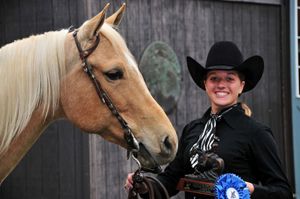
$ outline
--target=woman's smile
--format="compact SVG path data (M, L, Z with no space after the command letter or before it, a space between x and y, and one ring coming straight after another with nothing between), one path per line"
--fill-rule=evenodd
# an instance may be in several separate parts
M204 81L206 92L211 102L212 110L213 113L216 113L225 108L232 105L237 103L239 94L241 94L245 84L245 82L240 79L238 74L236 71L226 70L215 70L207 72L206 80Z
M229 93L230 92L220 91L216 91L215 93L217 97L222 98L226 97Z

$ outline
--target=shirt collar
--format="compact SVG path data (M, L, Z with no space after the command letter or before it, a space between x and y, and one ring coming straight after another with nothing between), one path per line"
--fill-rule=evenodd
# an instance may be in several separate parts
M222 116L222 120L223 120L231 127L235 129L239 128L242 125L240 121L241 121L242 118L240 117L246 116L242 107L240 103L238 103L233 109L229 111L225 114ZM200 120L201 123L205 124L210 117L211 110L211 106L204 114L202 118Z

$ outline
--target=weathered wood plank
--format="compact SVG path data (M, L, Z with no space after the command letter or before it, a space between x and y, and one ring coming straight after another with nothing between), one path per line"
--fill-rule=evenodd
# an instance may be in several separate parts
M59 153L59 154L56 161L58 162L58 166L60 193L60 197L65 198L76 198L76 186L77 182L76 179L76 175L80 175L75 172L75 167L78 165L74 164L76 159L75 148L75 138L73 126L72 124L63 121L59 121L58 123L57 121L58 127L58 141L57 145Z
M267 24L267 18L266 14L261 6L251 12L251 22L252 32L251 36L252 50L251 54L256 54L260 55L264 58L265 64L265 71L267 71L268 63L268 59L267 52L262 48L265 46L267 30L266 28ZM268 113L269 109L268 96L263 93L267 92L269 81L268 72L265 72L261 80L253 91L252 93L253 111L254 117L259 121L264 121L265 123L269 123L267 111Z
M55 30L59 30L68 27L70 24L69 0L52 0L52 8L53 8L52 13L52 17L53 29Z
M243 1L212 1L208 0L196 1L192 0L180 1L169 0L157 1L132 0L127 2L127 10L119 29L138 62L145 48L153 41L161 40L167 43L174 49L182 66L182 92L177 105L169 116L176 129L179 136L186 123L201 116L209 104L205 94L194 83L187 70L185 58L188 54L204 65L209 48L215 41L226 40L234 41L239 46L246 57L256 54L262 55L265 59L267 71L255 90L242 95L241 100L250 105L256 118L270 126L273 130L275 137L279 144L280 155L284 160L284 165L292 165L290 153L283 151L291 151L287 139L291 138L283 134L285 128L289 128L290 122L286 117L288 112L281 107L289 99L283 97L289 93L287 87L283 88L280 79L285 78L282 74L288 74L285 67L288 54L281 52L282 45L280 41L284 35L280 34L281 28L280 22L282 13L279 0ZM20 165L5 182L0 189L0 198L39 198L42 194L46 198L91 198L95 199L110 198L126 199L126 193L123 188L124 181L127 173L136 169L136 164L132 161L126 161L126 150L105 141L101 137L83 135L81 131L68 123L58 122L49 128L28 154ZM86 0L42 1L38 0L22 1L12 0L1 3L0 24L1 43L10 42L24 34L40 33L50 30L73 25L77 27L90 16L97 14L108 1ZM108 15L118 9L123 1L119 0L113 0ZM289 175L292 176L293 171L288 169ZM176 199L185 197L181 193ZM17 184L25 182L26 186ZM36 193L32 193L33 189L37 189ZM85 162L90 162L90 166Z
M78 0L75 1L75 0L71 1L69 1L69 9L68 7L69 13L69 22L68 26L74 26L76 29L78 25L78 11L77 13L78 9Z
M236 38L233 37L234 33L233 30L234 30L233 26L234 28L233 19L234 21L233 14L234 16L233 9L233 5L235 4L224 4L223 7L223 14L224 24L222 24L223 28L223 30L222 32L224 35L225 40L231 41L235 41L236 44Z
M271 4L278 5L282 4L281 0L221 0L221 1L236 2L249 3L264 4Z
M89 140L90 146L90 159L91 163L90 168L90 197L91 199L95 199L106 198L106 192L108 191L106 187L106 180L105 153L106 155L105 141L98 136L94 135L92 135Z
M242 21L243 11L240 5L236 4L233 4L233 20L232 37L238 46L240 46L240 49L242 49L242 40L244 36L243 34Z
M241 24L239 24L241 27L241 33L242 37L241 42L241 50L244 54L245 57L250 56L252 53L251 47L252 43L251 38L252 32L251 20L252 16L251 13L253 9L250 5L248 9L244 6L239 6L241 10L241 15L239 16L241 19ZM240 100L247 103L250 108L252 109L253 107L253 103L252 101L253 97L252 92L249 92L242 95Z
M20 12L19 1L17 0L13 0L11 1L6 1L2 3L4 9L3 16L5 16L3 20L4 21L3 26L3 30L5 34L5 43L10 43L14 41L15 39L20 37L20 31L19 22Z
M276 46L281 46L280 34L280 18L277 16L280 16L280 7L272 12L268 11L268 33L273 36L269 38L268 43L265 47L265 51L269 52L270 64L268 69L270 76L269 80L270 84L270 93L269 97L270 107L272 107L272 111L269 114L270 125L271 123L275 131L274 134L276 139L278 143L279 153L282 160L286 159L285 158L285 148L284 144L286 135L284 134L283 117L283 108L282 89L283 89L282 85L282 81L283 77L281 73L281 67L274 67L275 64L280 65L282 58L280 54L280 51L276 50ZM273 94L272 90L277 90L277 92ZM272 30L276 29L279 31L273 32ZM279 115L275 117L274 115Z
M43 186L43 195L47 196L49 198L59 198L60 192L59 188L60 190L59 171L59 166L58 157L59 153L57 141L58 141L58 124L56 123L52 123L54 124L50 125L41 137L40 140L44 143L42 147L42 176L41 182Z
M283 130L284 148L283 150L285 154L283 161L284 162L285 170L287 173L290 182L295 182L294 175L294 162L290 158L293 153L292 140L293 135L289 132L292 132L290 123L291 119L291 99L290 101L291 96L289 92L284 92L290 89L290 77L289 70L285 70L289 67L285 67L290 59L289 53L290 53L289 37L285 37L284 35L288 35L289 29L289 8L288 10L289 5L287 1L283 1L287 3L285 3L281 6L280 11L281 19L280 30L281 38L280 36L281 51L280 58L281 56L280 65L284 67L280 67L281 79L281 87L283 92L281 93L283 114L282 113L283 120L281 121L283 126Z
M1 25L0 34L0 48L4 45L5 41L5 28L4 28L6 23L5 21L5 17L4 17L6 6L5 4L1 2L0 11L0 27Z
M185 33L185 29L184 16L185 16L184 12L185 10L184 5L185 5L183 1L175 1L169 0L167 1L163 1L163 16L165 25L163 25L163 33L169 33L167 34L163 34L163 41L169 44L169 45L174 51L177 56L179 63L181 66L181 92L176 106L173 111L168 115L171 121L175 126L179 135L181 134L181 130L185 124L181 118L186 117L185 110L186 105L185 101L180 99L183 99L185 95L185 85L183 81L186 65L185 61L186 57L184 53L185 49ZM170 19L174 19L174 21L168 20Z
M225 33L223 29L224 27L224 6L226 6L222 3L218 2L219 3L215 3L213 7L214 9L214 36L215 42L218 41L226 40L224 35Z
M74 133L74 149L73 149L75 154L73 163L75 164L72 166L76 168L74 168L75 182L76 182L73 188L74 190L75 188L75 195L74 199L90 198L90 168L89 147L89 136L87 133L83 132L77 128L73 125L72 124L72 128Z

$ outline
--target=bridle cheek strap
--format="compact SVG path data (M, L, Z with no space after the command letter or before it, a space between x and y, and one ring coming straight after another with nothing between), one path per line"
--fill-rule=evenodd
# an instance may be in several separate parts
M123 130L124 134L124 138L127 144L127 157L129 158L130 154L133 152L138 152L139 150L139 144L137 140L134 136L131 129L128 125L124 118L120 115L118 111L107 94L103 89L100 83L96 78L93 72L93 68L91 64L88 63L87 59L90 54L96 49L100 41L100 39L98 35L96 36L96 40L94 45L88 49L87 50L83 50L79 42L77 37L78 29L73 32L73 36L82 62L82 66L84 71L88 76L92 82L96 90L97 94L104 105L105 103L107 107L108 107L112 114L116 117L120 124Z

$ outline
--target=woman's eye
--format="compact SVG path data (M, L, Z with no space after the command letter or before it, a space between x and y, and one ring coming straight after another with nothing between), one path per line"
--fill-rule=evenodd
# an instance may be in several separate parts
M228 77L227 76L226 81L230 82L234 81L234 78L232 77Z
M214 82L218 81L218 77L213 76L208 79L211 79L209 80Z
M108 78L110 80L114 80L112 81L118 80L123 78L123 71L119 70L112 70L110 71L105 73L105 74Z

